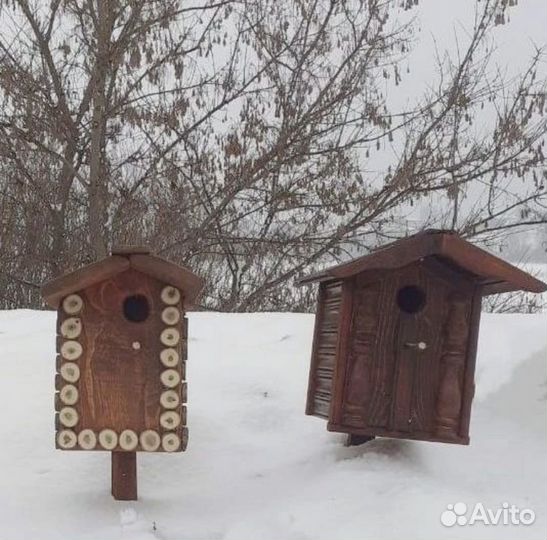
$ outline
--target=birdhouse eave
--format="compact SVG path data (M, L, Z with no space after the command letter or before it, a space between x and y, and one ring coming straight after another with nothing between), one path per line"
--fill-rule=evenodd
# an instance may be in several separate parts
M547 284L498 257L470 243L449 231L427 230L397 241L362 257L331 267L298 280L297 285L347 279L366 271L377 270L394 270L408 265L421 259L435 257L445 261L471 275L478 284L482 286L482 294L486 295L519 290L540 293L547 290Z
M43 298L50 307L57 309L65 296L91 286L114 276L131 268L135 270L165 283L176 287L183 292L185 305L187 308L194 305L204 286L204 281L198 276L186 268L161 258L138 251L136 252L128 252L124 255L118 254L111 255L101 260L66 274L48 282L43 285L41 291Z

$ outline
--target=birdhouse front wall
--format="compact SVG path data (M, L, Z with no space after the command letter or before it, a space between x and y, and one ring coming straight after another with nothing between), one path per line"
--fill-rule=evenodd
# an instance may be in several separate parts
M137 271L130 269L68 296L61 303L58 313L56 403L57 447L66 450L149 451L179 451L185 449L187 439L185 363L187 354L187 321L184 316L182 291Z
M474 388L474 366L480 309L480 292L471 280L436 260L426 259L402 268L386 272L366 272L343 282L333 379L331 387L332 397L328 413L328 429L342 432L469 444L469 417ZM315 382L319 377L315 369Z

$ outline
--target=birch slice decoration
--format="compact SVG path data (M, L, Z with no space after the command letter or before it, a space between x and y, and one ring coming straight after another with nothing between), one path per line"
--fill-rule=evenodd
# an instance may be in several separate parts
M179 449L180 445L180 440L178 436L174 433L168 433L162 436L162 446L165 451L169 452L173 452Z
M61 409L59 417L61 424L67 427L74 427L78 422L78 413L74 408L70 407L65 407Z
M152 430L147 430L142 433L140 437L140 441L142 448L146 451L150 452L155 451L159 448L160 444L160 436L156 431Z
M71 294L64 299L62 305L63 309L66 314L72 315L80 313L83 307L83 300L79 295L75 294Z
M133 450L137 447L139 440L137 435L133 430L125 429L120 435L119 440L119 444L122 449L129 451Z
M172 348L168 348L161 351L160 356L161 361L164 366L172 368L176 366L179 362L179 355L176 350Z
M99 434L99 442L103 448L109 450L113 450L117 446L118 442L118 437L115 431L111 429L103 429Z
M61 365L60 371L62 378L68 382L74 383L79 380L80 374L80 370L77 364L71 362L67 362Z
M57 442L60 447L64 449L70 449L75 447L77 442L77 436L72 430L68 430L64 429L66 430L61 430L58 434L57 438Z
M180 291L174 287L169 286L162 288L161 295L161 300L166 304L171 305L175 305L179 303L181 297L180 295Z
M116 500L135 500L137 496L136 452L181 452L186 448L185 370L188 340L186 310L195 303L204 281L187 269L152 255L147 248L116 248L110 256L45 284L42 293L47 303L57 310L55 400L56 447L63 450L80 451L106 451L111 453L111 493Z
M83 351L82 347L80 343L76 341L70 340L62 344L61 349L61 355L64 359L72 361L73 360L77 360L81 356Z
M172 369L167 369L161 373L161 381L165 386L169 388L173 388L179 384L180 380L180 375L176 370Z
M60 399L64 404L69 405L75 405L78 400L78 390L75 386L71 384L66 384L68 385L63 386L60 392Z
M169 347L173 347L178 344L180 338L180 334L177 329L173 327L169 327L162 331L160 338L161 343Z
M81 320L75 317L70 317L63 322L61 326L61 334L64 338L72 340L79 337L81 333L82 329Z
M160 403L163 408L168 409L174 409L179 406L180 402L179 394L173 390L167 390L161 393L160 399Z
M81 448L85 450L91 450L95 448L97 444L97 438L95 434L92 430L88 429L83 429L78 435L78 443Z
M172 430L179 426L181 420L180 416L177 412L173 411L167 411L162 413L160 417L160 425L164 428L168 430Z
M166 307L162 312L161 318L164 323L168 325L173 325L177 324L180 320L180 312L177 308L173 307Z

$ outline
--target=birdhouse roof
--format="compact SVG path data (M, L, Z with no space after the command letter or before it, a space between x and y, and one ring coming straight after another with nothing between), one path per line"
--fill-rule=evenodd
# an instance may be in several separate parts
M452 231L437 230L429 229L379 248L371 253L343 264L336 265L298 280L298 284L349 278L364 271L377 270L388 270L402 267L424 258L433 257L469 275L483 286L483 295L520 290L538 293L547 291L547 284L486 251L464 240Z
M204 280L184 267L150 254L147 248L123 247L112 250L111 255L101 260L83 267L46 283L42 287L41 292L47 304L54 308L58 307L63 298L72 293L89 287L116 275L131 268L156 279L178 288L183 292L185 305L193 305L204 285Z

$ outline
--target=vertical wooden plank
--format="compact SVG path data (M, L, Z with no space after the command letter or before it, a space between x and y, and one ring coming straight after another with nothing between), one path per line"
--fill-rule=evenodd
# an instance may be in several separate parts
M115 500L137 500L137 480L136 457L136 452L117 452L115 451L111 453L112 474L111 483L111 493Z
M315 322L312 346L312 350L310 363L308 385L306 408L305 413L308 415L314 415L314 396L316 385L316 372L318 360L317 354L318 350L318 345L324 308L323 303L325 286L320 282L317 297L317 310L315 318Z
M343 401L342 424L349 426L362 427L370 424L369 406L371 398L377 387L374 383L373 367L378 357L376 346L379 329L379 312L378 308L381 289L381 281L371 282L358 276L354 282L354 287L352 293L352 314L348 338L346 372Z
M390 428L396 431L407 432L413 431L412 423L413 419L413 400L416 391L415 378L417 368L416 364L420 361L421 352L405 346L406 342L413 342L419 339L427 339L419 333L419 316L409 315L401 312L398 317L399 321L396 338L395 367L394 390L393 394L392 413Z
M342 419L344 390L348 353L349 340L352 316L353 298L353 294L355 283L355 279L348 279L343 282L342 287L342 296L340 310L340 316L338 328L338 337L333 378L333 387L329 415L329 423L340 424Z
M465 438L469 443L469 435L471 408L475 390L475 384L474 379L480 322L482 303L482 291L478 286L474 293L472 304L470 319L470 326L466 359L466 366L464 375L464 379L459 431L460 437Z

